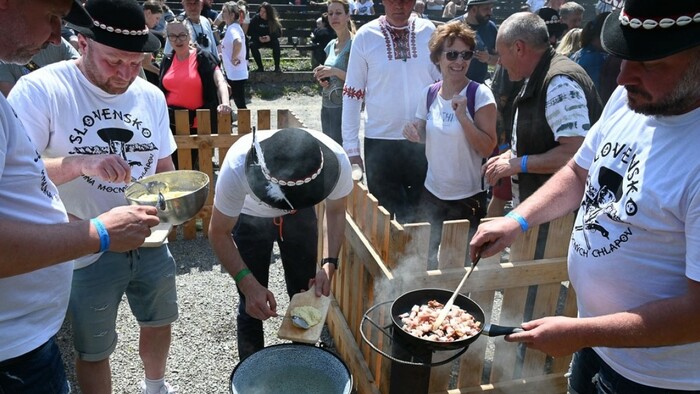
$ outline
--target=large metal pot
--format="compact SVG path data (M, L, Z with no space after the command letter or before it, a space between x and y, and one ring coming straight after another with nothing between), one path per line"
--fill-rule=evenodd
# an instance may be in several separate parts
M469 298L461 294L456 297L454 304L473 316L478 321L482 323L480 331L475 335L450 342L441 342L420 338L412 335L402 329L403 324L399 315L410 311L414 305L423 305L432 300L445 304L452 295L452 291L441 289L419 289L421 290L410 291L398 297L391 305L391 312L394 329L403 340L410 344L424 349L437 350L450 350L466 348L473 342L483 333L489 336L500 336L522 331L520 327L508 327L491 324L485 324L485 316L481 307L475 302Z
M155 174L141 179L128 185L125 191L125 196L130 205L146 205L158 207L158 215L161 222L175 225L179 225L193 218L202 208L208 196L210 181L208 175L202 172L189 170L178 170ZM158 191L163 191L164 199L164 204L159 204L158 197ZM169 198L170 193L184 192L177 197Z
M230 384L231 393L236 394L281 394L285 393L296 394L302 393L307 394L349 394L352 389L352 378L349 370L344 362L336 355L326 350L312 345L296 344L283 344L270 346L258 351L242 361L236 366L231 375Z

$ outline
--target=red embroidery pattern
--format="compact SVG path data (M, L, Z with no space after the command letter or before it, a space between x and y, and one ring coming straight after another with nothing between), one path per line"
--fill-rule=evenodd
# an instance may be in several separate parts
M409 21L409 25L404 28L396 28L389 25L385 20L385 16L380 16L379 21L380 29L384 37L388 60L403 60L405 61L410 58L417 58L416 36L415 29L415 19Z
M352 87L346 86L344 86L343 91L343 95L357 100L364 100L365 95L365 91L363 89L359 89L359 90Z

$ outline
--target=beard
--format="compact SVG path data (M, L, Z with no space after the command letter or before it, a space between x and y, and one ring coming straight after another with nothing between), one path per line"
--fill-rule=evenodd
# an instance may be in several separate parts
M475 17L478 24L481 25L488 22L490 20L490 16L485 16L478 14L476 14Z
M700 100L700 61L694 60L690 66L683 74L676 86L671 92L657 102L651 102L653 98L649 93L635 87L625 87L628 93L628 104L629 108L638 113L646 115L661 116L671 116L683 114L694 108ZM629 99L630 94L638 96L644 99L645 103L634 103L634 101Z

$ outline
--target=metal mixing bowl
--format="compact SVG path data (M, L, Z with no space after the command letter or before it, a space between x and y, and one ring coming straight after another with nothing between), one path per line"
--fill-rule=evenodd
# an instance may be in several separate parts
M189 170L178 170L155 174L141 179L128 185L125 191L125 196L130 205L141 205L158 206L157 196L159 192L163 193L165 200L165 209L158 209L158 215L161 222L179 225L193 218L202 208L207 199L210 181L208 175L202 172ZM173 193L181 194L176 197L171 197Z

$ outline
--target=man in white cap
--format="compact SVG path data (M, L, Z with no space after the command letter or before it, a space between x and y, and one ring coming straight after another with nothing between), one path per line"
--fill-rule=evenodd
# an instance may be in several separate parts
M574 353L569 384L571 393L663 393L700 391L700 370L696 367L700 354L700 212L700 159L695 151L700 141L700 2L693 0L627 0L622 8L607 17L601 36L604 49L623 59L616 90L574 158L537 192L507 216L480 226L471 243L473 253L487 243L481 256L493 255L514 240L522 231L578 209L570 245L568 260L569 276L577 295L578 318L546 317L523 323L524 332L507 336L505 340L521 342L555 357L563 357Z
M47 176L43 161L5 98L0 96L0 251L0 392L24 394L64 394L70 392L59 350L54 338L62 324L68 304L73 267L72 259L104 250L123 252L140 245L150 233L149 227L158 224L155 207L120 207L86 220L74 220L69 223L63 203L54 184ZM60 41L61 17L77 25L92 25L92 20L78 1L21 1L0 9L0 30L7 39L0 41L0 60L24 65L46 45L57 45Z
M69 215L82 219L96 216L112 208L125 205L124 191L128 183L156 173L175 169L170 156L177 147L170 130L165 98L158 88L138 76L144 55L160 48L160 41L147 27L142 7L134 0L90 0L85 7L95 21L90 28L75 26L82 57L74 61L63 62L44 67L20 79L8 98L46 164L48 177L56 183ZM117 345L116 316L123 294L127 295L131 309L140 327L139 353L145 369L143 393L171 393L171 388L163 381L171 337L171 325L178 317L174 261L166 245L149 248L141 247L123 254L106 251L76 260L68 311L72 324L78 382L83 393L111 393L111 373L109 357Z
M217 183L209 235L214 252L235 281L240 298L237 319L237 341L240 361L264 347L263 320L277 316L275 297L267 288L271 255L274 241L279 245L289 297L313 285L317 296L330 294L330 283L339 265L338 255L344 238L346 197L353 188L350 163L342 147L323 133L292 128L275 131L260 131L240 138L229 150L223 162ZM325 200L327 252L318 269L317 242L317 221L314 206Z

